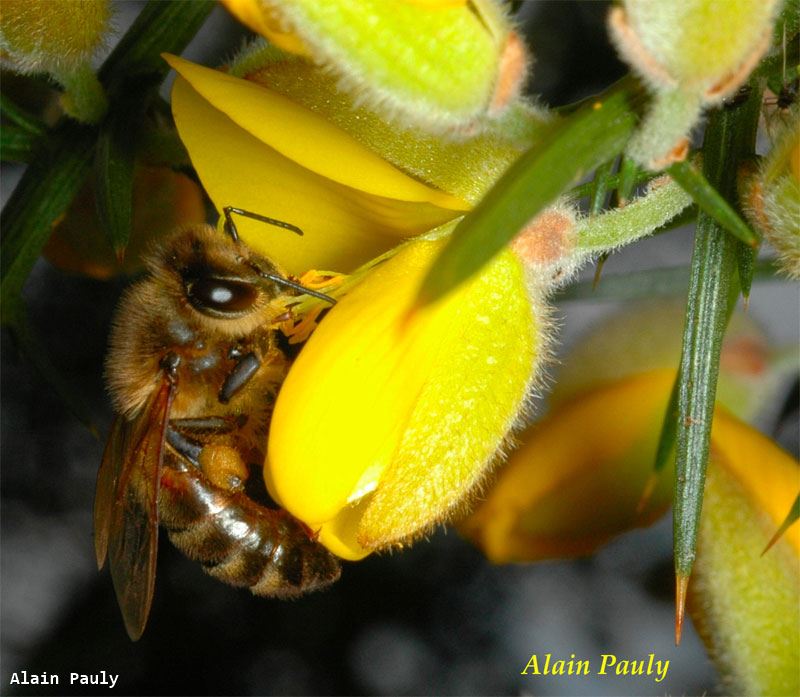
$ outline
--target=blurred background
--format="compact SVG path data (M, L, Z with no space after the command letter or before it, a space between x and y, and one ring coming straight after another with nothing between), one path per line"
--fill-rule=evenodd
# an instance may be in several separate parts
M69 672L120 674L114 694L214 694L223 695L322 694L695 695L713 691L717 678L692 627L687 627L681 648L674 648L670 517L647 529L628 534L589 559L495 568L453 530L443 530L405 552L378 556L345 567L340 581L327 591L291 603L255 597L212 580L162 538L154 605L144 637L134 645L125 633L107 570L98 574L94 563L91 514L97 468L112 415L101 378L110 317L125 281L101 282L66 275L40 260L25 290L32 321L54 362L89 407L100 438L80 424L2 334L2 498L0 690L3 694L105 694L107 687L68 686ZM519 14L536 60L530 89L549 105L566 104L605 87L625 72L605 38L606 2L525 2ZM651 653L671 663L666 681L657 684L650 678L520 676L532 653L596 660L602 652L637 660ZM772 282L755 285L749 310L777 345L797 344L800 309L796 285ZM643 242L610 258L603 274L688 262L693 238L689 229ZM247 34L218 7L184 55L211 66L223 62ZM612 302L559 303L560 336L565 347L616 306ZM783 408L763 428L792 452L797 452L797 386L786 385ZM60 674L59 686L8 686L12 672ZM142 7L140 2L119 2L116 23L120 35ZM5 201L19 177L21 166L2 169L2 193Z

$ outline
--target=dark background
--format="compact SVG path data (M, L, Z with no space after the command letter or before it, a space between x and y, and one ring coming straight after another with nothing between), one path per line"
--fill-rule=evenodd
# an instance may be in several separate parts
M329 590L291 603L257 598L212 580L162 538L156 596L144 639L133 645L125 634L107 571L98 574L93 561L91 513L95 478L111 414L100 376L110 316L124 282L102 283L64 275L40 261L25 291L33 321L57 366L88 405L101 435L99 441L67 412L61 402L17 353L8 335L2 337L2 661L1 694L59 694L106 693L108 688L69 687L69 672L121 674L114 694L570 694L700 694L713 687L716 677L691 626L680 649L673 647L670 520L623 537L590 559L525 566L492 567L451 529L405 551L346 565L340 582ZM523 23L536 57L532 87L550 105L564 104L604 87L625 71L607 43L604 26L606 3L536 2L522 8ZM636 660L653 652L672 663L665 683L645 679L525 677L520 672L533 652L596 661L602 652ZM797 289L774 283L756 287L751 313L772 327L782 342L797 340ZM611 259L605 272L687 262L691 244L690 230L644 243ZM211 65L220 62L245 33L218 8L186 55ZM613 307L607 303L569 304L557 308L566 342ZM61 685L48 688L8 686L12 671L59 673ZM117 19L120 31L131 21L141 3L125 3ZM4 198L12 188L20 168L3 170ZM788 447L796 447L796 431L783 428Z

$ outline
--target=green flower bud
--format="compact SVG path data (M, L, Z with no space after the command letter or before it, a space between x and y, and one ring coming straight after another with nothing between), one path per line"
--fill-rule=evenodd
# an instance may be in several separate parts
M525 48L497 0L338 0L223 0L224 4L239 19L282 49L308 57L336 76L339 87L350 94L351 98L402 125L417 125L431 131L462 136L477 131L485 116L497 117L514 101L524 80L528 64Z
M609 30L620 54L645 81L656 95L640 131L629 144L629 155L645 166L657 169L686 157L689 132L698 119L704 106L716 104L736 90L745 80L769 45L774 20L780 5L779 0L725 0L682 0L678 2L660 2L652 0L624 0L621 7L614 7L609 16Z
M54 2L46 0L4 0L0 9L0 54L4 63L22 74L47 73L66 89L61 105L69 115L86 122L97 122L105 112L107 106L104 92L90 66L91 57L101 45L109 26L111 11L107 0L73 0L66 2Z
M774 147L760 169L758 174L747 183L745 193L746 211L751 222L760 230L778 252L782 270L791 278L800 280L800 106L795 105L783 127L776 132Z

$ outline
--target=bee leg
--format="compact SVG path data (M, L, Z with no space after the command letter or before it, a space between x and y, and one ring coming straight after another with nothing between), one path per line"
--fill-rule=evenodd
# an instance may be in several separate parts
M167 429L166 436L167 443L175 450L177 454L197 468L200 468L200 458L203 448L203 444L187 437L177 430L170 424Z
M261 362L254 352L249 352L240 358L232 370L226 378L218 394L218 400L223 404L227 404L253 377L258 371L261 366Z
M167 441L180 457L202 472L213 486L231 492L242 491L249 476L249 470L238 450L230 445L210 439L206 433L206 442L201 441L188 437L171 423L167 431ZM187 421L192 422L201 420L188 419L175 421ZM182 468L178 464L178 469L186 469Z
M217 436L234 432L245 424L247 420L247 415L234 416L230 415L211 415L206 417L170 419L170 427L189 437L195 437L201 440L208 436Z

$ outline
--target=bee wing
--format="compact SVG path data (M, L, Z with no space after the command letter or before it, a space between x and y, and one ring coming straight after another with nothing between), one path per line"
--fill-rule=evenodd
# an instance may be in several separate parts
M120 416L114 422L98 476L94 515L95 529L95 549L99 568L109 558L112 580L129 636L134 640L140 637L144 629L152 601L155 581L158 533L158 494L166 433L175 387L175 381L164 375L159 388L140 412L130 420Z

